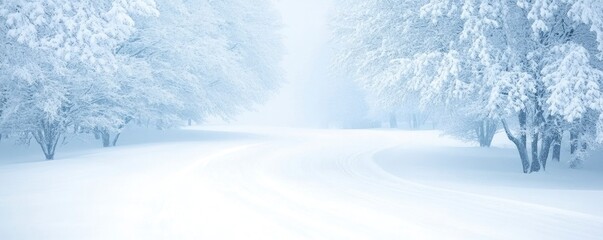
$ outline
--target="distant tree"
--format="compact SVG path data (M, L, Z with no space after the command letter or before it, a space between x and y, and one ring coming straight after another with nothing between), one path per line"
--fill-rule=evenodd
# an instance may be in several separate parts
M118 48L118 54L134 60L134 66L138 66L144 63L136 63L136 59L143 59L147 65L141 67L131 67L124 70L126 79L134 76L146 76L136 83L124 79L126 93L122 98L125 103L132 102L147 103L143 108L133 104L122 119L146 119L154 122L162 128L176 125L183 121L191 121L202 122L207 116L215 116L229 119L242 110L251 108L266 99L270 92L277 88L282 77L278 65L282 52L282 47L278 33L279 21L269 1L256 1L252 2L235 0L223 1L169 1L159 0L157 5L161 15L156 18L143 18L138 21L137 32L126 42ZM120 127L107 128L101 126L100 129L113 129L117 135ZM110 131L102 131L104 136L115 134Z
M440 121L439 128L443 130L445 134L450 135L463 140L471 142L477 142L482 147L490 147L492 143L493 139L499 128L498 120L487 117L485 114L480 115L473 109L480 106L470 105L461 107L460 103L455 110L445 110L440 116Z
M365 1L351 0L341 0L336 2L338 7L332 23L336 55L334 64L339 72L352 73L357 83L367 91L368 95L367 99L374 112L394 113L403 113L409 116L409 122L412 128L418 128L425 120L429 113L446 104L440 99L436 99L434 94L425 94L424 90L428 81L451 77L447 75L438 75L438 67L445 67L445 61L453 60L446 55L449 48L449 44L460 32L460 21L450 21L439 24L432 24L430 19L420 17L420 7L428 1L398 1L376 0Z

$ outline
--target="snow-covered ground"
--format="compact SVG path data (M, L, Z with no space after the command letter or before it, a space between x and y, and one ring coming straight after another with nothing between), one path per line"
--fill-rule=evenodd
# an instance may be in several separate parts
M96 142L75 141L60 149L55 161L38 161L42 155L34 144L27 149L4 141L0 147L0 239L600 239L603 235L603 155L593 154L582 170L568 170L563 163L550 163L547 172L528 175L521 174L520 164L515 151L501 135L497 137L494 148L483 149L442 136L433 131L351 130L321 130L219 126L212 126L154 133L126 132L119 147L99 150Z

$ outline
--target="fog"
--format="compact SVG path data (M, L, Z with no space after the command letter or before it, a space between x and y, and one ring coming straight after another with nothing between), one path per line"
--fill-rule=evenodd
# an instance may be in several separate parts
M282 31L285 53L282 63L285 81L275 95L271 96L267 103L237 117L235 124L307 127L354 127L363 121L366 110L362 96L354 83L350 80L335 76L331 71L332 55L329 44L331 38L329 25L333 4L331 0L311 0L307 1L285 0L277 0L275 4L282 18L283 27Z

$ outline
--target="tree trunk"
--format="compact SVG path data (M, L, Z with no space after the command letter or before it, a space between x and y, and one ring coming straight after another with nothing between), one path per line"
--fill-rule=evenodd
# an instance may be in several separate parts
M588 144L582 139L583 135L584 134L579 134L578 137L578 142L581 142L581 144L578 144L578 149L577 149L573 160L570 165L571 168L577 168L581 166L583 162L585 155L588 149Z
M481 147L490 147L494 136L498 127L495 121L489 120L483 120L477 125L480 125L476 128L476 132L480 146Z
M110 132L105 129L104 128L101 132L101 136L103 145L103 147L110 147Z
M122 129L128 124L130 124L128 123L134 119L135 118L130 117L126 117L124 123L120 125L119 124L118 131L112 142L112 146L116 146L117 142L118 141L121 134ZM192 120L189 119L189 127L191 124Z
M100 138L100 131L96 126L93 130L93 135L94 133L95 140L99 140Z
M391 113L389 117L389 122L390 128L398 128L398 125L396 115L393 113Z
M541 105L536 101L536 111L533 117L532 128L532 140L531 147L532 155L531 172L537 172L545 168L542 163L546 164L546 160L548 156L550 149L550 136L549 132L551 128L551 123L552 118L544 118L544 112Z
M561 144L563 136L563 132L556 130L552 138L553 151L552 156L552 160L555 161L560 162L561 150Z
M528 154L527 147L525 144L521 144L523 145L518 146L518 150L522 164L523 169L523 173L529 173L529 169L530 165L529 162L529 158Z
M570 168L577 168L581 165L583 161L584 155L586 153L588 145L587 144L582 138L583 138L583 133L576 129L572 129L571 131L570 129L570 147L571 153Z
M421 115L420 117L420 113L412 113L410 116L410 125L411 129L418 129L423 125L424 121L422 117Z
M527 150L527 140L525 132L526 124L527 123L526 118L526 114L523 110L519 113L518 117L520 125L520 129L521 129L519 138L513 135L507 124L505 120L501 120L506 134L509 139L514 143L517 149L520 156L521 164L522 162L523 173L528 173L530 165L529 160L529 156Z
M487 121L486 136L486 146L489 147L491 146L493 139L498 129L498 125L496 121L489 120Z
M530 172L538 172L540 169L539 155L538 152L539 134L534 132L531 141L531 146L532 158Z
M476 133L480 147L485 147L484 138L484 128L483 126L484 124L482 120L481 122L479 122L477 127L476 128Z
M40 146L45 156L46 160L53 160L54 158L56 148L61 136L61 131L59 122L49 122L45 120L42 120L39 126L38 130L31 132L34 137L36 141Z
M579 147L578 139L579 134L575 129L571 129L570 132L570 158L570 168L577 168L577 167L581 161L578 151L578 145Z
M541 145L539 160L543 170L546 170L546 166L549 154L553 140L553 138L551 137L543 137Z
M426 123L427 119L427 115L423 113L419 112L416 112L412 114L411 118L412 118L411 122L411 127L414 129L419 129Z
M117 133L112 143L112 146L115 147L118 140L121 134L122 133Z
M521 158L524 171L524 173L528 173L529 163L529 157L527 151L527 113L523 110L521 110L518 115L518 119L520 126L520 138L519 138L521 146L522 152L520 152L520 158Z
M581 166L583 161L583 156L584 152L580 149L578 149L572 154L569 167L575 169Z
M54 152L47 152L49 153L44 153L45 155L45 159L48 160L54 160Z
M572 129L571 131L570 129L570 152L572 155L575 154L578 148L578 134L576 130Z

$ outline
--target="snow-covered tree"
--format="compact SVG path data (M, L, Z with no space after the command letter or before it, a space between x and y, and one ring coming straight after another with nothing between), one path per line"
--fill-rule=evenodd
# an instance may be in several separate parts
M70 67L68 63L60 60L51 54L14 43L10 49L17 50L20 54L4 59L2 66L3 79L0 85L4 102L0 119L0 124L4 133L24 134L25 138L32 136L41 147L47 159L53 159L56 147L67 131L88 125L95 125L101 122L113 121L120 108L110 107L112 103L106 101L115 90L115 85L108 81L99 81L95 75L83 69Z
M104 124L115 121L121 110L114 100L113 94L119 89L114 80L115 70L119 65L115 51L118 45L130 37L134 30L133 15L158 15L153 0L127 1L119 0L90 2L86 1L78 2L52 0L50 1L5 1L0 4L1 39L3 46L1 54L3 55L2 68L3 79L2 84L4 102L1 117L3 130L32 136L41 147L47 159L52 159L59 141L69 129L77 130L82 127Z
M80 61L97 70L109 70L115 67L114 51L119 44L128 39L135 29L134 15L158 15L154 0L118 0L84 1L53 0L37 1L15 0L13 1L3 1L0 5L0 16L7 27L6 34L19 42L32 48L48 50L55 53L58 57L68 61L72 59Z
M215 116L229 118L240 111L251 107L265 99L269 92L277 87L281 76L278 65L282 49L278 32L278 20L268 1L208 1L156 1L161 14L158 18L147 18L142 21L136 34L118 50L120 55L144 59L148 62L155 85L160 85L162 89L176 98L169 108L156 105L161 114L146 117L168 123L178 119L191 119L195 121L201 121L208 116ZM166 119L165 116L174 116Z
M447 108L442 110L438 117L438 129L443 130L445 134L470 142L477 142L482 147L490 147L492 143L494 136L499 129L499 120L488 117L486 112L478 110L483 107L483 103L475 101L474 102L456 103L452 104Z
M455 45L462 28L460 19L449 18L444 21L433 20L424 16L422 6L429 1L376 1L340 1L341 10L337 14L333 24L338 54L335 65L347 72L354 72L357 82L369 92L369 102L377 112L395 113L408 115L412 126L416 127L425 117L447 108L453 108L450 98L469 93L465 91L468 79L458 60L461 56ZM442 15L451 15L453 10Z
M339 72L353 73L353 77L368 93L368 100L374 112L381 112L397 114L404 112L409 115L411 120L420 118L442 103L434 95L424 91L431 80L435 81L450 77L450 74L438 75L439 67L446 68L453 59L448 52L449 44L458 34L460 30L457 20L433 24L430 20L420 17L420 7L428 1L397 1L375 0L368 1L346 0L337 1L338 9L335 14L333 22L335 50L337 54L334 64Z
M429 6L438 10L430 14L438 18L442 8L451 10L460 9L457 16L465 22L460 40L470 44L469 55L463 62L472 64L477 63L478 67L473 69L473 76L483 76L485 89L491 95L487 107L491 116L503 118L513 115L518 116L520 130L513 132L504 119L503 125L510 140L514 142L520 154L524 172L538 171L545 167L549 154L550 146L560 144L561 132L575 120L584 118L587 112L598 112L601 99L599 95L600 73L592 56L600 54L596 47L600 26L600 19L592 16L603 14L600 10L600 5L589 1L504 1L496 2L477 0L471 1L432 1ZM558 155L558 148L553 152ZM594 7L587 10L585 6ZM474 81L481 79L474 77Z
M603 40L603 4L593 0L574 1L562 0L519 0L499 1L483 0L365 1L341 0L342 9L337 15L334 26L340 53L335 63L348 71L357 71L356 78L380 105L390 107L408 104L425 108L439 105L451 112L463 112L459 119L470 118L476 122L487 123L501 118L505 132L518 149L524 172L538 171L545 167L552 147L554 159L559 159L561 139L565 130L571 132L573 148L585 149L586 143L598 138L594 134L601 111L601 63ZM518 124L508 124L510 117L518 119ZM459 130L470 124L452 124Z
M39 143L48 159L52 159L57 145L67 131L96 133L103 141L104 146L114 145L125 125L134 120L151 122L161 128L173 126L185 120L201 121L208 116L230 117L243 109L248 109L265 99L269 92L277 87L280 79L279 60L282 52L278 33L278 20L268 1L195 1L113 0L73 2L63 0L35 1L23 1L0 2L2 54L1 67L3 77L0 86L0 125L2 131L31 136Z

